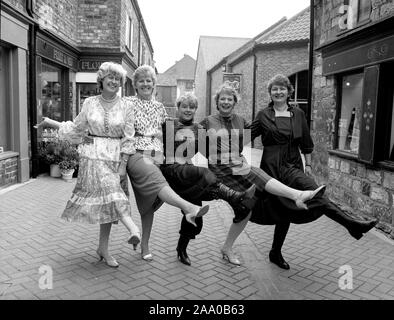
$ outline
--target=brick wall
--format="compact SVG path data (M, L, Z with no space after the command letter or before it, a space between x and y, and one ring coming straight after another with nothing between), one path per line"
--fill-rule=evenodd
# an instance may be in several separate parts
M37 0L34 9L36 22L37 21L41 28L52 32L73 46L77 46L77 38L78 34L77 21L79 11L77 6L78 0L59 0L55 1L45 0Z
M26 13L26 7L25 0L3 0L3 1L11 6L16 9L17 9L17 11Z
M251 122L253 113L252 108L253 110L253 57L251 56L242 61L238 64L232 67L232 72L238 74L242 74L241 78L240 95L240 100L235 109L235 112L246 119Z
M270 98L267 89L268 81L275 75L279 73L289 76L300 71L308 69L308 62L309 58L307 45L300 46L297 46L267 50L261 50L256 53L257 58L256 85L256 113L267 106ZM255 139L255 148L262 148L260 139Z
M108 49L112 47L120 48L120 36L122 21L119 17L121 17L121 1L97 0L79 0L76 17L77 21L78 45L85 47L104 47Z
M394 189L394 173L372 167L347 159L329 155L328 150L333 148L335 124L337 93L335 76L322 76L322 57L320 52L314 51L312 106L312 124L311 131L315 146L315 150L312 156L312 166L316 180L319 184L324 183L329 184L328 195L340 205L348 206L354 212L367 216L380 218L379 228L388 233L394 238L394 203L393 199ZM326 0L324 1L315 1L315 45L319 46L334 39L340 30L338 25L340 17L338 10L343 1L336 1ZM394 13L394 1L377 0L372 2L372 10L370 18L374 22Z
M132 51L131 49L132 56L130 57L135 64L138 65L138 32L139 24L138 19L131 0L122 0L122 8L121 12L122 12L121 20L120 43L122 51L128 51L125 49L126 43L126 33L127 35L126 29L127 21L126 23L127 16L131 16L133 27L133 36Z
M17 183L18 179L18 163L17 165L18 156L17 156L5 159L0 159L0 188L8 186L8 185Z

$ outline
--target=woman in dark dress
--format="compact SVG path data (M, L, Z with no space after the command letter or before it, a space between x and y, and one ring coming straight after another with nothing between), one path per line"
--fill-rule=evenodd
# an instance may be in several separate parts
M218 112L217 114L208 116L200 123L207 131L208 140L207 143L207 155L209 168L223 184L230 188L239 192L243 192L253 184L256 186L256 190L268 192L286 198L298 208L300 212L307 211L307 202L323 193L326 186L319 187L315 186L308 191L300 191L295 188L291 188L272 177L260 168L249 165L242 154L243 150L243 145L250 141L250 136L243 134L251 131L243 130L249 126L247 121L242 117L233 112L238 100L238 93L233 87L226 83L217 90L214 98ZM251 215L250 211L236 211L234 213L234 218L221 251L223 258L233 264L240 265L240 262L234 253L232 249L234 243L245 227ZM248 204L246 199L242 202L247 208L252 209L256 199L252 199Z
M300 109L289 104L289 98L294 90L288 78L282 75L278 75L269 80L268 89L271 99L268 107L258 112L256 119L251 123L252 135L252 140L260 135L264 149L260 167L271 176L291 187L302 190L314 189L318 186L311 177L311 156L314 146L307 124L304 112ZM359 239L367 232L377 224L377 220L364 221L351 216L345 213L325 196L316 197L307 203L309 210L300 212L293 201L264 192L257 191L256 195L259 199L253 209L250 221L259 224L275 224L274 238L269 256L270 261L285 269L291 268L282 256L281 249L291 223L306 223L316 220L323 214L345 227L354 238ZM305 155L305 173L300 152Z

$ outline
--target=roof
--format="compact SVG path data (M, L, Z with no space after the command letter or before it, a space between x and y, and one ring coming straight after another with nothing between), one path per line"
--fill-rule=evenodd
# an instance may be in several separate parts
M202 53L205 64L205 68L208 70L229 54L243 45L248 42L251 38L241 38L227 37L205 36L200 36L199 45L198 50Z
M261 44L292 43L291 42L303 40L307 41L309 40L310 26L310 7L309 6L288 20L285 16L266 29L239 48L226 56L227 63L231 63L243 57L246 54L250 53L256 45ZM214 67L208 70L212 71L219 67L217 63Z
M309 40L310 30L310 7L307 7L299 13L294 16L288 20L280 24L270 32L262 34L261 37L256 38L256 43L261 44L268 44L290 42L298 41L303 40Z
M176 62L173 66L168 69L163 73L159 74L158 75L157 85L166 86L177 86L177 80L194 80L194 74L196 62L191 56L185 54L181 60Z

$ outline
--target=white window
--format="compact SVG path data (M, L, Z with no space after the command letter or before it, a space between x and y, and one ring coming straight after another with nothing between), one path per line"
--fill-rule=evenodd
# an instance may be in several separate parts
M133 39L134 27L133 22L130 16L127 15L126 22L126 45L132 53L133 49Z

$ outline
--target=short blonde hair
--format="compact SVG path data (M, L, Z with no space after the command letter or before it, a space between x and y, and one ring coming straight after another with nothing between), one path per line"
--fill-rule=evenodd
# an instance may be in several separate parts
M121 83L122 87L125 84L126 80L127 72L120 64L113 62L105 62L100 65L100 66L97 72L97 83L99 87L99 89L103 89L103 84L102 86L103 79L107 76L111 74L116 76L121 77Z
M218 88L214 96L214 100L217 108L218 108L218 104L219 98L222 93L232 95L234 99L235 104L240 100L239 97L239 95L236 89L232 86L229 83L225 82Z
M132 77L132 83L135 89L136 85L136 84L139 78L145 76L150 76L152 79L154 86L156 85L157 81L157 79L155 71L150 65L140 65L135 71Z
M192 93L186 93L182 95L176 100L176 105L178 109L182 103L189 105L195 106L196 110L198 107L198 101L196 96Z

